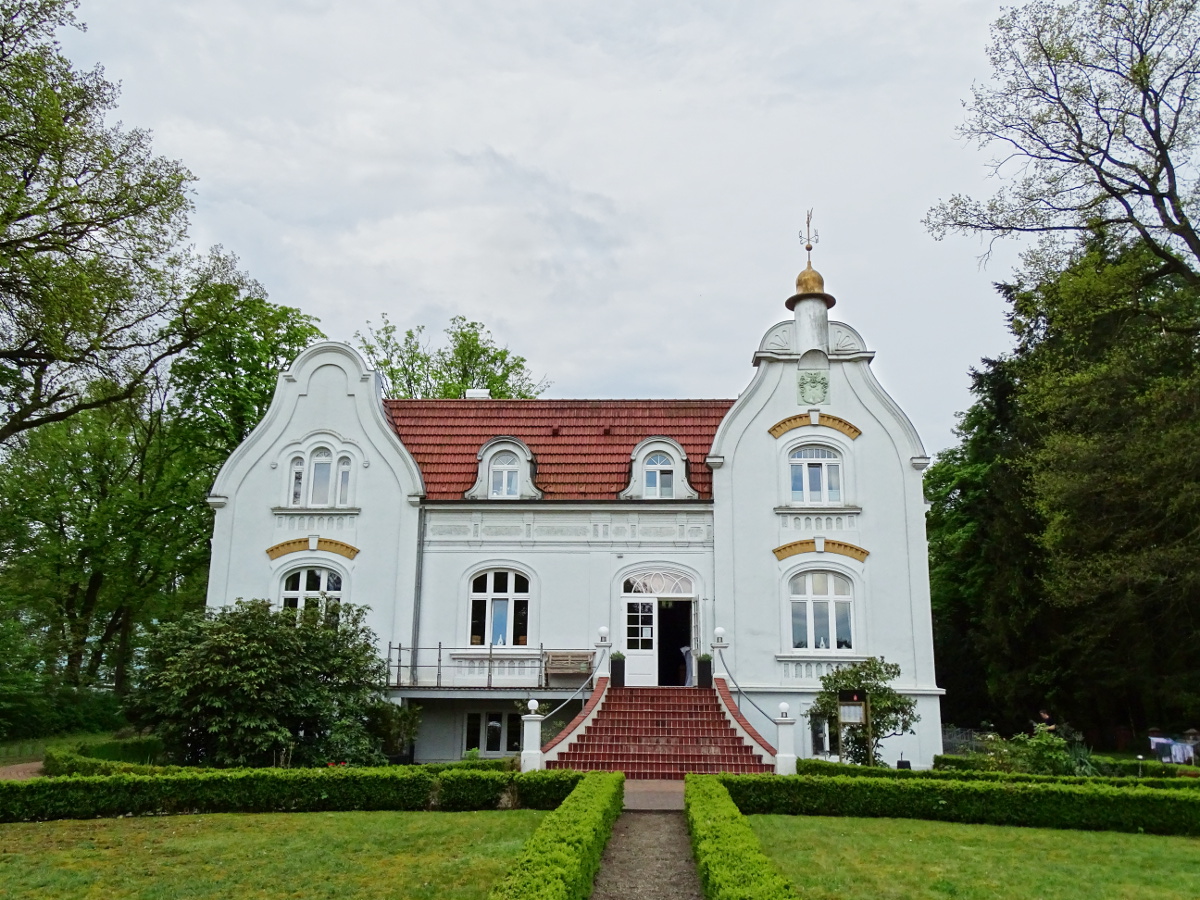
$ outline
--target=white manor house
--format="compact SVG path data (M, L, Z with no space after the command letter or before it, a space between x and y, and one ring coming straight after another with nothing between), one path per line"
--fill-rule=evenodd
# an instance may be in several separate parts
M884 755L927 768L941 748L939 694L935 679L921 472L930 461L911 422L873 376L872 353L853 327L827 319L834 300L809 262L786 305L791 315L768 330L753 353L754 378L736 400L496 400L474 391L455 401L382 399L380 379L350 346L330 341L312 345L282 374L267 416L221 468L208 502L216 510L208 605L266 597L286 608L317 602L322 593L370 607L369 621L389 662L391 696L423 707L416 761L458 760L469 749L494 757L521 750L520 702L537 697L544 711L572 697L590 702L545 758L573 759L567 749L595 720L609 686L610 649L624 653L627 685L672 689L639 694L660 703L695 697L697 657L714 651L720 714L741 742L770 765L782 702L789 705L798 757L830 753L828 724L804 717L824 674L840 665L880 655L903 669L896 688L916 699L921 719L914 734L888 739ZM611 728L609 741L631 741L630 729Z

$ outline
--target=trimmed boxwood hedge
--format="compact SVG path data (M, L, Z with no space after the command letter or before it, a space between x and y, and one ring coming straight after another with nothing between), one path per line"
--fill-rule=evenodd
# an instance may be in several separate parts
M164 755L164 745L158 737L136 737L99 742L81 744L76 751L79 755L96 759L144 765L156 765L162 763Z
M446 810L495 809L502 805L523 805L540 809L553 809L569 795L582 776L571 771L517 773L453 769L436 775L421 766L376 768L258 769L202 770L160 767L148 775L127 770L141 768L130 764L92 760L97 767L124 767L115 773L0 782L0 822L135 815L230 812L289 812L349 810L419 810L434 807Z
M1076 785L921 779L802 776L721 775L716 777L725 785L740 810L746 814L774 814L910 818L1011 826L1200 835L1200 793L1102 785Z
M765 855L757 838L725 787L715 775L685 775L685 812L699 877L706 900L789 900L798 896L794 887Z
M1200 779L1176 778L1137 778L1061 776L987 771L903 770L835 763L821 760L798 760L796 774L811 775L887 778L899 779L916 778L963 781L990 781L994 782L1068 784L1080 785L1097 784L1124 788L1133 787L1144 787L1156 789L1200 789Z
M521 854L507 876L489 893L489 900L586 900L592 893L594 879L613 826L623 807L624 774L594 772L583 776L574 789L558 808L548 814L526 843Z
M44 774L49 776L135 774L148 775L176 774L189 772L206 771L193 767L169 766L138 764L91 757L68 751L47 748L44 752L42 769Z
M1101 776L1115 778L1154 778L1158 779L1187 777L1200 783L1200 767L1180 765L1166 765L1150 758L1143 761L1094 756L1090 760ZM990 771L991 761L986 754L953 755L944 754L934 756L933 769L943 771Z

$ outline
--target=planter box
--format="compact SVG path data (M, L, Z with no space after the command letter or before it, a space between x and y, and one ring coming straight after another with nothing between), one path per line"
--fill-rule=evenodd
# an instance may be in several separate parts
M712 688L712 660L698 660L697 663L698 672L697 679L699 688Z
M610 685L613 687L625 687L626 675L626 661L623 659L612 659L610 662Z

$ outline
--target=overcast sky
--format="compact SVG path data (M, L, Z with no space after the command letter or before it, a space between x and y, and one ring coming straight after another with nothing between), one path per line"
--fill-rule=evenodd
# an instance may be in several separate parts
M63 32L63 48L80 67L100 63L123 88L120 119L153 130L158 152L182 160L199 178L192 232L198 246L223 243L268 290L271 300L317 315L330 338L346 340L385 311L401 327L423 324L436 335L456 313L480 320L551 382L550 397L733 397L748 384L751 354L765 329L782 318L805 254L797 235L811 206L821 238L813 259L838 303L831 315L856 327L876 352L875 373L913 419L931 453L953 442L954 413L969 404L967 369L1008 347L1003 305L991 284L1008 276L1018 247L1005 247L982 269L977 239L932 240L919 222L930 205L954 192L990 194L984 154L954 137L973 81L988 77L984 48L1000 4L986 0L843 0L839 2L406 2L375 0L84 0L85 33Z

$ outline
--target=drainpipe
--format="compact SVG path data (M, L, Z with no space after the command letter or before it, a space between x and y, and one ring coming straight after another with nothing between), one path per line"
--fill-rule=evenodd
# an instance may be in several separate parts
M418 655L423 572L424 547L426 528L426 509L423 505L419 508L418 517L418 542L415 574L413 616L411 634L410 683L417 685Z

